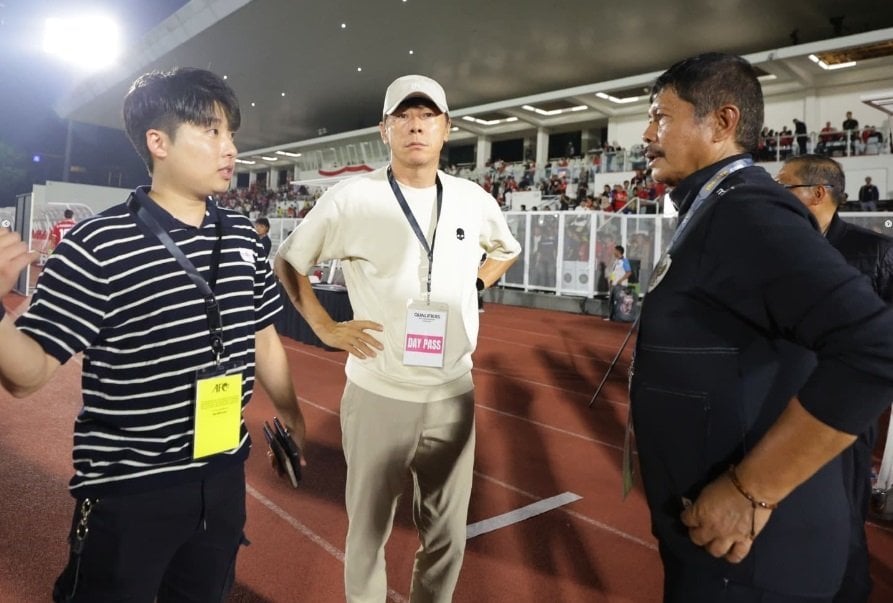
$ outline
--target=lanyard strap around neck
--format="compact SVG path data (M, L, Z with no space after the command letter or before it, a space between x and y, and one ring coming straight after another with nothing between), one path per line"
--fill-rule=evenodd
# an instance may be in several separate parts
M162 243L203 295L210 337L210 346L218 363L224 349L222 334L222 319L219 306L213 290L216 286L218 264L222 241L222 225L219 215L215 225L216 239L210 262L210 285L203 278L193 264L160 225L152 214L139 199L139 194L133 194L128 201L128 207L133 214L136 222L150 232Z
M703 185L694 201L681 222L676 229L668 247L668 252L673 250L682 238L682 234L686 230L694 216L701 210L707 200L718 186L722 182L730 175L739 170L753 165L753 160L748 157L734 161L721 169Z
M438 175L435 175L436 195L436 217L434 229L430 246L405 198L393 174L391 167L388 167L387 174L389 183L396 198L414 233L427 254L428 260L428 268L426 286L426 291L430 299L432 278L432 274L434 247L436 240L436 233L442 207L443 187Z

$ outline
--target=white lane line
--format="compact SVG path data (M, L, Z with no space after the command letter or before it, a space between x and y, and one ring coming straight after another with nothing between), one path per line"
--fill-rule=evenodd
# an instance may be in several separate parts
M871 521L866 521L865 525L876 529L890 533L893 533L893 528L889 527L889 526Z
M329 408L310 401L304 397L298 396L298 400L303 404L306 404L334 416L340 416L340 413Z
M282 339L283 347L294 352L326 362L342 366L345 366L345 361L339 359L341 357L328 357L309 351L305 348L294 345L286 342L286 338L290 340L287 336L280 334L280 339ZM300 344L303 345L310 345L308 344Z
M317 534L311 529L302 523L261 493L251 486L246 483L246 492L312 542L320 547L343 564L345 559L345 553ZM398 603L409 603L407 598L390 588L388 590L388 600Z
M345 557L342 551L317 534L308 527L296 519L260 492L250 485L246 484L246 492L256 499L262 504L281 518L303 535L322 548L328 553L339 561L343 563Z
M623 450L623 446L613 444L560 428L556 427L508 412L496 409L479 404L475 404L477 408L534 425L541 428L557 432L567 436L621 451ZM298 398L302 404L306 404L334 416L339 416L338 412L310 401L308 399L299 396Z
M500 372L480 367L473 367L473 373L484 373L509 380L543 387L549 389L565 393L585 400L590 398L591 394L568 389L542 382L515 376L508 376ZM624 407L629 406L628 400L623 401L603 399L604 402L613 404ZM621 375L617 378L627 379Z
M579 439L607 447L622 451L624 446L613 444L565 429L549 425L511 412L500 410L481 404L476 404L475 406L484 410L521 421L546 429ZM299 396L298 398L301 402L338 417L338 412L310 401L310 400Z
M467 540L486 533L491 532L548 512L582 498L581 496L571 492L565 492L561 494L541 500L501 515L474 523L467 526L466 536Z
M512 413L485 406L481 404L475 404L476 407L504 416L525 422L546 429L558 432L558 433L607 447L622 451L624 446L613 444L574 432L540 422Z
M565 331L559 331L543 332L539 330L524 329L501 324L490 323L482 324L479 339L485 339L536 349L535 345L518 343L516 339L490 334L489 330L516 332L525 340L535 339L539 340L550 339L557 340L563 344L568 341L580 345L586 345L609 350L617 348L608 343L603 343L586 339L578 339L570 338L569 332L577 329L568 326ZM589 327L596 335L599 330L593 322ZM571 355L581 357L590 357L585 354L577 353L571 353Z
M656 545L607 524L593 519L574 511L563 509L561 511L594 527L643 546L652 550L657 550ZM532 500L542 500L539 496L533 494L475 470L474 474L483 479L522 495ZM338 412L299 396L300 401L331 415L339 416ZM511 415L523 421L535 422L517 415ZM609 444L598 442L603 445L618 448ZM503 414L512 414L501 411L494 411ZM558 431L564 431L557 428L553 428ZM585 436L577 436L585 439Z
M592 526L643 546L652 550L656 550L656 545L625 532L607 524L603 523L571 510L562 509L562 512L566 513ZM483 479L524 496L535 501L541 500L541 497L528 492L475 470L474 474ZM339 413L328 408L309 401L305 398L299 397L300 401L316 408L324 412L337 416Z
M547 389L559 391L586 400L590 399L590 394L564 388L547 383L524 378L516 376L507 376L500 372L476 366L472 370L476 373L484 373L527 384L543 387ZM283 345L286 349L326 362L339 365L344 366L346 362L337 358L330 358L316 354L291 344L283 341ZM629 405L628 401L603 399L604 402L624 407ZM619 369L615 368L621 376L625 373L625 369Z
M625 532L619 529L599 521L590 518L575 511L565 509L561 509L561 511L592 526L608 532L626 540L636 543L652 550L657 550L657 545ZM533 500L540 500L540 497L507 483L487 475L475 470L474 474L480 478L495 484Z
M540 345L520 343L515 339L496 337L490 335L480 334L478 340L486 340L496 342L501 345L525 348L536 351L543 351L552 353L558 356L565 356L589 362L608 365L611 360L602 360L594 356L583 353L578 353L572 352L566 349L546 348ZM612 346L609 344L589 343L578 340L570 340L570 343L585 344L608 351L612 350L616 352L617 346ZM548 337L560 339L560 343L569 342L564 335L541 335L534 333L540 340ZM624 361L621 364L629 365L629 361Z

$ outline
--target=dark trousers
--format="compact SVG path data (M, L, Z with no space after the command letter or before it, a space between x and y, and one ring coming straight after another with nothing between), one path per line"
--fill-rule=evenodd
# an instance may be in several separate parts
M736 583L717 575L712 574L694 564L678 558L661 546L660 553L664 568L664 603L831 603L831 597L805 597L780 594L759 589L752 586Z
M122 601L133 603L221 603L233 585L236 554L244 540L243 531L245 520L245 484L243 463L238 463L200 480L138 494L104 497L94 500L86 519L86 534L80 541L77 534L84 534L82 522L83 499L77 500L70 538L72 549L68 563L54 586L53 601L70 603L107 603Z
M609 291L607 303L608 309L606 317L612 320L615 318L615 307L619 293L623 290L621 285L611 285Z
M878 427L876 421L867 431L859 436L853 445L842 453L842 463L845 486L849 495L851 506L852 528L847 565L842 585L834 599L834 603L867 603L872 587L869 565L869 558L864 525L867 518L871 493L871 474L872 454L877 437Z

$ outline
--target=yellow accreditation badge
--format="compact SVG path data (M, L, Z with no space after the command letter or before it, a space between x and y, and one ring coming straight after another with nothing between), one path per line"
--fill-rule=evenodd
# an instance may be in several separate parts
M232 450L238 447L240 440L242 389L242 371L227 374L227 368L222 366L217 368L197 372L193 444L193 458L197 459Z

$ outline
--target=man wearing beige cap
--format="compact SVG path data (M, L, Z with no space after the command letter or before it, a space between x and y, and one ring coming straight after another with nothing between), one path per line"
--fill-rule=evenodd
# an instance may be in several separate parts
M478 330L477 291L498 281L521 251L494 199L475 183L438 172L439 157L451 129L445 92L436 81L418 74L397 78L386 91L380 130L383 142L391 147L389 166L336 184L325 194L279 250L275 268L294 305L324 344L350 352L346 365L347 382L341 402L341 422L347 470L346 503L349 521L344 569L348 603L383 603L387 596L384 549L407 472L413 477L413 514L421 542L414 567L410 599L414 602L450 602L463 558L474 453L474 388L470 371ZM307 275L316 262L340 259L355 318L345 323L334 322L316 298Z

